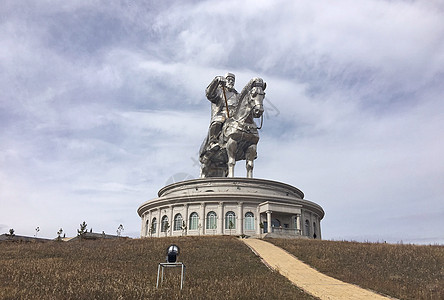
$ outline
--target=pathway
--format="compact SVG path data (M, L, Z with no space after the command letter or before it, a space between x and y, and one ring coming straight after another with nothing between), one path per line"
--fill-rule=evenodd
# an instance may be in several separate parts
M349 284L323 274L317 271L299 260L284 250L272 244L259 239L248 238L250 239L242 239L248 246L270 266L285 276L297 286L309 293L321 299L391 299L351 284Z

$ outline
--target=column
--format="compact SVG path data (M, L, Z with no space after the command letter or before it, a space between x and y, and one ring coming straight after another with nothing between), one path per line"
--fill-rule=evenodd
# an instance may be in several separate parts
M150 229L152 225L153 213L152 209L151 211L150 209L149 216L149 222L148 227L149 225L148 231L148 235L151 236L150 233Z
M239 202L238 205L238 209L237 213L238 217L238 224L236 224L237 228L236 232L240 235L244 234L243 233L244 214L243 213L243 202Z
M256 210L255 219L255 224L256 234L259 235L261 234L261 230L260 226L261 220L260 210L259 205Z
M270 233L272 232L272 212L268 210L266 211L267 215L267 232Z
M140 234L144 237L148 236L147 235L147 223L146 225L147 219L149 222L149 211L148 211L144 214L143 223L143 232ZM149 224L148 225L149 227Z
M170 216L169 221L170 229L169 227L170 233L169 231L169 236L172 236L173 230L174 221L173 218L174 217L173 214L173 206L170 205L169 207L170 211Z
M224 228L223 226L224 222L224 217L223 212L224 214L223 205L224 204L223 202L219 202L218 212L217 226L217 234L223 234L224 232Z
M147 215L148 218L148 225L147 222L145 219L145 237L149 236L150 235L150 231L152 219L152 211L150 210ZM148 226L147 228L147 224Z
M310 219L309 217L310 221L309 220L310 224L309 224L311 229L310 232L310 238L313 238L313 236L315 233L315 229L313 225L313 214L314 213L310 212Z
M156 230L156 236L159 237L160 237L161 225L161 210L159 207L158 212L157 224L156 227L157 227Z
M301 227L301 235L306 236L305 222L304 219L305 215L305 211L301 211L300 225Z
M197 224L200 224L199 233L199 235L203 235L205 232L205 225L206 227L205 220L205 216L206 218L205 211L205 204L203 203L201 203L199 215L199 223Z
M145 222L146 216L146 214L143 214L141 218L141 224L142 222L141 229L140 237L143 238L145 234L145 230L144 229L146 225L146 220Z
M184 207L184 217L183 215L184 219L185 225L186 226L185 235L187 235L187 232L189 227L189 223L188 208L188 204L185 204Z
M297 234L301 235L301 216L302 215L298 214L296 216L296 228Z
M316 239L319 239L318 217L316 214L313 214L312 219L313 227L314 227L313 231L316 235ZM315 229L316 227L316 231Z

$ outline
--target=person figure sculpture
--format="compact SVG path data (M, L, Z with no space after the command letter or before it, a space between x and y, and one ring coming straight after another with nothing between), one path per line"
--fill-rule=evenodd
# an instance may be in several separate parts
M203 142L199 151L199 160L201 164L200 178L213 177L234 177L234 166L238 160L246 160L247 177L252 178L253 162L257 157L257 143L259 139L258 129L262 127L263 114L264 110L263 105L263 101L265 94L266 83L261 78L255 77L250 80L239 94L234 87L235 79L235 74L228 73L224 76L216 76L206 89L206 97L211 103L211 120L207 135ZM261 126L256 125L254 118L261 118Z
M235 75L232 73L227 73L225 77L219 76L215 77L206 89L206 97L211 103L211 121L208 134L208 151L213 152L220 149L219 138L223 125L227 119L233 114L238 102L238 92L234 89L235 79Z

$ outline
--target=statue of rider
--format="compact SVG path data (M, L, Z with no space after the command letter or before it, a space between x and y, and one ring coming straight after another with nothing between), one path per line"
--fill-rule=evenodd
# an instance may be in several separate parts
M231 73L228 73L224 76L216 76L206 89L206 97L211 103L211 121L208 134L208 151L212 152L220 149L219 138L223 125L227 119L229 117L233 114L238 102L238 92L234 89L235 79L235 75Z

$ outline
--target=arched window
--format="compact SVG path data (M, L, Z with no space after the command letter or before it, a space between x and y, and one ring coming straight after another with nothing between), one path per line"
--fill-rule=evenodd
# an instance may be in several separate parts
M161 232L167 232L168 228L170 227L169 223L168 218L165 214L162 218L161 223Z
M149 220L146 220L145 229L145 236L148 236L149 234L149 228L150 230L149 225Z
M157 229L157 221L156 217L154 217L151 224L150 231L151 229L151 234L155 234Z
M306 236L310 236L310 225L309 220L306 220L305 223L305 228Z
M206 229L216 229L217 227L217 216L215 212L214 211L210 211L207 215L206 225Z
M316 225L316 224L317 223L313 222L313 238L316 239L317 237L316 230L317 232L316 228L317 230Z
M236 217L234 212L230 211L226 213L225 218L225 229L235 229L236 227Z
M245 230L254 230L254 214L251 212L247 212L245 215Z
M192 212L194 213L191 213L189 221L189 229L192 230L197 230L198 228L198 222L199 218L197 213L196 212Z
M174 225L173 230L176 231L180 230L182 229L183 221L182 215L179 213L175 215L174 220Z

